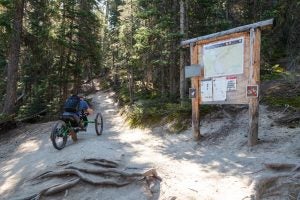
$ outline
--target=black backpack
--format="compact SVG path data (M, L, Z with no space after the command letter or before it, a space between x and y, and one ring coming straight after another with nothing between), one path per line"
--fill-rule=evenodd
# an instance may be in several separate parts
M69 97L66 101L64 105L64 111L67 112L78 112L79 110L80 99L77 95L73 95Z

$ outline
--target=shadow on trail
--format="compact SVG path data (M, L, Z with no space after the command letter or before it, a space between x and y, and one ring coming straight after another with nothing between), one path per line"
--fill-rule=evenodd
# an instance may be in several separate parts
M54 184L61 183L62 179L56 179L51 182L34 184L29 180L42 172L56 169L63 163L77 163L81 161L85 158L92 158L112 160L120 163L120 170L124 169L128 172L142 172L152 167L146 163L134 163L133 158L129 166L124 159L125 153L130 145L125 143L119 143L116 137L120 134L120 130L123 126L120 121L116 121L116 109L108 97L101 96L100 100L96 95L94 105L95 113L101 110L104 120L104 130L101 136L97 136L93 124L90 124L86 132L78 132L78 141L75 143L69 138L65 148L59 151L54 148L49 138L53 122L45 124L42 129L37 132L33 129L26 133L21 129L15 136L4 141L0 141L0 151L3 152L5 148L9 151L1 158L0 169L0 193L1 199L19 199L30 196ZM149 194L152 199L159 199L160 187L160 183L157 182L155 194L150 195L143 182L137 182L126 186L118 188L106 186L88 186L81 184L70 189L69 195L65 197L63 192L46 199L60 199L64 197L64 199L145 199L149 199ZM94 115L88 118L93 119Z
M101 110L104 121L104 129L101 136L96 136L94 127L89 125L87 133L78 133L78 142L74 143L70 140L62 151L54 149L49 138L51 128L25 137L16 137L5 143L1 141L0 150L9 149L8 154L1 158L0 169L0 194L2 199L14 199L27 196L46 187L42 183L32 186L28 180L38 173L57 168L58 163L66 162L75 163L85 158L102 158L120 163L120 168L132 172L155 167L163 180L157 186L150 199L167 199L175 195L180 199L204 199L213 196L217 199L240 199L244 198L250 183L249 178L260 175L254 172L262 168L262 163L274 161L274 154L281 158L285 156L280 142L271 143L264 142L253 148L248 148L245 143L247 139L244 136L247 131L247 115L237 115L234 127L231 120L220 121L216 120L204 122L201 130L206 136L203 141L197 142L193 141L190 129L183 134L175 135L166 134L161 127L151 130L131 129L126 126L122 118L118 114L118 110L109 93L103 93L99 92L93 96L93 102L95 113ZM80 185L72 188L65 199L75 197L70 194L75 193L77 199L95 199L99 198L104 199L149 199L149 195L143 186L136 184L119 188L87 186ZM273 128L266 129L268 122L263 122L262 126L264 131L261 135L262 141L268 141L270 137L274 137ZM61 198L64 194L60 194L52 199ZM294 129L291 135L299 130ZM277 129L277 131L284 131L284 129Z
M162 187L163 191L168 190L178 191L179 198L184 198L193 191L196 194L190 198L202 199L215 197L212 199L244 199L250 192L251 188L250 186L253 180L266 174L260 173L264 167L264 163L271 162L295 162L294 157L287 157L285 152L290 151L285 146L295 138L295 142L299 141L298 129L288 130L289 137L286 136L286 128L275 127L271 126L272 120L268 120L269 118L268 113L262 110L260 117L260 130L259 134L260 140L259 144L255 147L249 148L247 144L248 120L247 109L230 119L212 119L208 121L204 121L201 130L205 137L201 141L197 142L193 141L191 130L178 135L167 134L162 128L156 128L152 130L139 130L141 129L126 130L122 133L114 128L118 127L112 124L116 123L116 118L108 118L108 124L111 124L110 130L112 134L108 134L108 141L115 141L119 143L124 151L124 162L135 167L152 166L158 169L159 174L163 177ZM291 151L297 152L296 142ZM119 137L113 135L114 132L118 132ZM178 187L169 184L177 183ZM171 193L163 197L170 197ZM105 105L109 107L111 103ZM142 134L139 132L147 132Z

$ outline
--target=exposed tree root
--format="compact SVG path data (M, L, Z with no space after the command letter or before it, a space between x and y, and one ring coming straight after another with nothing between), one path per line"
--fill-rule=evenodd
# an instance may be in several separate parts
M63 176L74 175L78 177L83 181L94 185L107 185L119 187L122 186L129 184L131 182L127 182L129 181L119 183L111 180L100 181L96 181L91 179L87 177L79 171L78 170L70 169L64 169L66 170L62 170L53 172L49 172L38 177L38 178L43 179L41 178L58 177Z
M106 174L117 175L129 178L136 177L144 177L151 176L157 178L158 180L162 180L161 179L157 174L156 170L155 169L151 169L143 173L130 173L123 171L122 171L115 169L94 169L82 168L71 166L66 169L72 169L80 171L87 173L94 174Z
M76 178L76 179L69 180L68 182L52 186L41 191L35 198L35 200L39 200L40 199L42 195L47 196L49 196L66 190L67 189L68 189L76 185L80 180L80 178Z
M150 189L153 188L157 180L161 181L161 178L157 174L156 169L150 169L143 173L130 173L121 170L115 169L119 164L112 161L101 159L86 159L83 161L91 164L104 166L110 169L100 168L86 168L80 167L70 166L58 171L47 171L35 177L30 180L42 180L48 178L56 177L60 177L64 178L66 177L73 176L77 178L75 178L63 183L52 186L44 189L38 193L22 200L37 200L44 196L49 196L61 192L65 191L70 188L71 188L80 182L86 183L99 186L99 185L106 186L121 187L141 180L145 181ZM101 178L101 180L98 179Z
M118 163L104 159L100 159L90 158L88 159L84 159L84 161L91 164L98 165L109 168L116 168L120 165Z
M300 171L300 164L299 164L295 166L292 171L295 172ZM299 200L300 200L300 199L299 198Z
M296 164L280 163L266 163L264 164L266 168L278 171L285 170L291 171L292 170L297 166Z
M77 179L72 179L66 182L61 184L57 184L44 189L38 193L28 197L19 200L38 200L43 196L49 196L53 194L61 192L74 186L80 181L80 178L75 178Z
M157 174L156 170L154 169L147 170L146 172L142 173L130 173L123 171L115 169L92 169L82 168L70 166L66 169L73 169L88 173L93 174L101 174L106 175L104 174L117 175L122 176L127 178L138 177L146 177L151 176L161 181L162 180Z
M255 184L254 191L255 189L255 200L258 200L264 197L269 197L276 196L282 198L288 198L288 196L294 196L298 194L300 190L300 175L299 173L300 165L287 163L264 163L265 167L279 173L268 177L263 177L258 180ZM286 173L281 173L284 172Z

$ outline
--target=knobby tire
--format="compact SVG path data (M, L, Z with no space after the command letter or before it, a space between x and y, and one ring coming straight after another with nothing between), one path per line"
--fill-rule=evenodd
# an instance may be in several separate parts
M60 150L64 148L66 144L67 140L67 134L62 134L61 131L64 131L66 128L66 124L63 122L57 122L53 128L51 134L50 138L51 138L52 143L55 149ZM61 144L62 145L57 144L56 138L58 137L61 137L63 140ZM61 127L58 126L61 125Z
M103 117L101 113L97 113L95 120L95 128L96 134L99 135L97 136L102 135L103 129Z

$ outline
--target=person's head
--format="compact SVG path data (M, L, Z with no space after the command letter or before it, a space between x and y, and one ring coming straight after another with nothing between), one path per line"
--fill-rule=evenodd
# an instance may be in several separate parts
M78 97L78 89L74 88L71 90L71 95L77 95Z
M80 93L76 95L81 99L84 99L84 94Z

